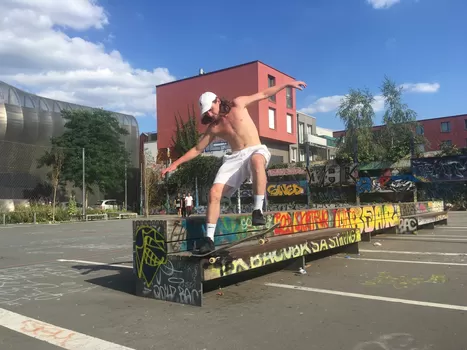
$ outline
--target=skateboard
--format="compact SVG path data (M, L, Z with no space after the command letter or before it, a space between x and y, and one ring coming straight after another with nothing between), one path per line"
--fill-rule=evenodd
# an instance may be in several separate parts
M197 257L204 257L211 256L208 261L213 265L220 257L218 252L224 251L246 241L254 239L258 237L263 236L272 231L280 225L280 223L276 223L276 224L270 227L271 228L264 229L260 232L242 239L234 242L225 246L222 246L214 250L204 254L193 254L190 256ZM262 245L268 242L270 239L264 238L259 239L259 244Z

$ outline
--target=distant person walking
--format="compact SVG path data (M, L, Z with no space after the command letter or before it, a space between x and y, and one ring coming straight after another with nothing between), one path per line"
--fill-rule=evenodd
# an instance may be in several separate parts
M182 212L181 214L181 209L182 201L181 196L182 195L178 194L175 200L176 204L177 214L179 216L181 216Z
M186 196L184 192L181 198L181 209L182 217L186 217Z
M187 217L189 217L190 216L192 212L193 202L193 198L189 192L185 198L186 212Z

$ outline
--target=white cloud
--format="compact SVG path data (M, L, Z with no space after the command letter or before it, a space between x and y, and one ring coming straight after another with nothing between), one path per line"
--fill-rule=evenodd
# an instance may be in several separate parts
M375 95L377 96L374 96L374 101L372 104L372 105L374 112L379 112L383 110L384 109L384 105L385 101L383 97L384 96L379 95Z
M308 106L300 110L302 112L308 114L323 113L335 111L337 110L342 100L347 95L333 95L335 96L324 97L320 98ZM384 109L384 100L382 96L376 95L378 96L374 96L375 101L372 105L375 112L378 112Z
M368 3L375 9L385 9L389 8L394 5L400 2L400 0L367 0Z
M91 106L102 107L121 112L126 111L136 115L155 114L155 85L175 80L167 68L156 68L150 71L133 68L116 50L108 51L104 44L87 41L82 37L70 37L63 30L70 29L82 31L93 29L102 30L109 22L108 16L103 8L97 4L97 0L72 0L65 6L58 0L3 0L0 4L0 58L2 64L0 79L13 85L19 85L33 92L44 96ZM113 39L112 33L103 33L104 41Z
M318 99L306 107L299 110L307 114L322 113L331 112L337 110L342 100L346 95L332 95L334 96L322 97ZM434 93L438 91L440 87L440 83L405 83L400 85L404 92L419 93ZM384 108L384 99L382 95L374 95L374 101L372 105L375 112L381 112Z
M433 93L438 91L440 87L440 83L406 83L401 85L402 89L407 92L422 93Z
M307 114L322 113L328 112L336 110L339 106L342 99L346 96L338 95L323 97L318 99L307 107L300 110L302 112Z

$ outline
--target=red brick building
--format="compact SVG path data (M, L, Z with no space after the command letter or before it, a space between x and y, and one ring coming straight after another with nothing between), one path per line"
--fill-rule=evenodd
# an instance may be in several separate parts
M428 145L424 148L424 152L440 150L440 145L443 141L456 146L459 148L463 148L467 147L467 114L463 114L461 115L449 116L422 120L418 120L420 126L417 130L417 134L423 134L428 141ZM332 133L335 138L340 137L344 135L346 131L342 130ZM372 130L377 130L382 128L385 126L375 126Z
M160 152L164 153L166 148L172 146L172 138L176 129L175 115L181 114L183 120L188 120L188 110L194 106L196 118L200 117L198 103L199 96L206 91L212 91L220 97L231 99L241 95L250 95L272 86L294 81L294 78L271 67L259 61L254 61L245 64L207 73L201 73L196 76L156 86L157 102L157 119L158 147ZM248 107L249 112L258 129L262 142L268 146L272 155L271 162L289 162L289 145L297 143L297 137L295 89L287 88L281 91L275 96L258 102ZM199 123L199 132L204 132L206 127Z

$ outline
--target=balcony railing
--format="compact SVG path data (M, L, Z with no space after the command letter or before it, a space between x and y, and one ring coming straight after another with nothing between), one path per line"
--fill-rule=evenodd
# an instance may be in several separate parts
M312 144L323 146L327 147L327 140L318 136L310 134L307 134L305 139Z

